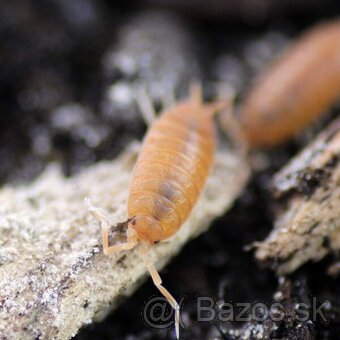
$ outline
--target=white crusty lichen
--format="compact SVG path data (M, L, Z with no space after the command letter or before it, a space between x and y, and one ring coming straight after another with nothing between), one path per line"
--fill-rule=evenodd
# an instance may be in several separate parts
M0 190L0 339L67 339L75 335L81 326L103 317L110 310L122 301L122 297L131 295L147 272L137 250L128 251L108 257L102 254L100 227L94 216L88 210L83 198L88 197L94 205L102 208L110 213L110 221L112 225L126 220L126 206L129 181L139 146L133 145L114 161L99 163L70 178L65 178L57 167L51 167L32 183L16 187L7 186ZM206 230L213 219L223 214L243 189L249 174L249 169L244 157L225 147L217 155L214 167L198 203L188 220L175 237L152 248L151 255L156 261L158 268L162 268L181 248L189 239Z

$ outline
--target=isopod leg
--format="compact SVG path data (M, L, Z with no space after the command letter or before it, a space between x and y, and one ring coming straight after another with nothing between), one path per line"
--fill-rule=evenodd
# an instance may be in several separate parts
M97 218L101 225L102 233L103 250L104 254L108 256L120 251L127 250L134 248L137 244L137 239L136 234L129 230L127 235L128 239L126 243L124 243L112 246L109 246L109 237L108 235L109 223L107 219L101 209L94 206L87 197L86 202L89 208L93 215Z
M146 124L149 126L154 122L156 118L156 114L155 109L151 101L150 97L147 93L145 89L146 88L140 87L135 90L135 98L137 105Z
M124 250L128 250L134 248L137 244L137 239L128 237L128 242L116 245L110 246L109 247L108 232L108 224L106 220L105 219L101 221L102 233L103 247L103 251L106 256L112 255L113 254Z
M170 293L163 285L162 287L162 280L155 266L149 259L147 256L146 251L147 253L147 247L142 246L140 249L144 262L148 268L149 272L154 284L167 300L171 306L172 306L175 311L175 326L176 336L178 340L179 338L179 331L180 313L180 309L179 305L175 299Z
M161 91L161 101L162 109L164 110L174 106L176 103L175 92L173 87L169 88L165 87L167 86L162 86Z
M232 141L241 154L246 154L248 150L248 146L244 137L243 132L238 120L235 117L233 113L234 107L235 94L231 93L229 99L225 102L229 103L225 106L226 108L220 116L219 114L219 120L220 124L225 132L227 132Z

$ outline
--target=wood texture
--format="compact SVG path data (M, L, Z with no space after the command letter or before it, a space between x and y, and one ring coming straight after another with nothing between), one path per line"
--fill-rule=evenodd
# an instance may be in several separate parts
M290 273L307 261L318 261L327 254L332 252L337 253L340 249L340 119L337 119L309 146L276 175L274 182L274 194L280 205L281 209L279 213L273 230L266 240L258 244L256 255L258 260L267 262L280 273Z
M17 187L6 187L0 190L0 339L68 339L75 335L80 327L101 318L135 290L147 273L137 249L108 257L103 256L99 224L87 209L83 197L88 197L94 204L108 211L112 226L127 218L127 207L128 187L139 146L130 148L115 161L100 163L71 178L64 178L59 171L52 169L43 174L33 183ZM182 247L187 241L207 229L212 220L224 213L244 188L249 174L249 167L243 158L224 146L222 150L218 152L213 169L198 203L187 221L176 235L168 241L157 245L150 250L150 255L156 261L158 268L162 268ZM114 233L113 238L118 237L120 233ZM140 315L140 311L136 311L136 315Z

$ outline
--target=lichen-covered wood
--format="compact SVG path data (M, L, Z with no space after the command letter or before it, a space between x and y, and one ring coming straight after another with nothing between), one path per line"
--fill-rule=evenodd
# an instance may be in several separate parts
M17 187L5 187L0 192L0 339L67 339L75 335L81 326L100 319L124 298L133 292L147 272L137 249L106 258L102 253L100 226L87 208L83 198L88 197L94 205L108 210L112 226L126 219L126 205L130 176L139 146L135 146L130 148L114 161L100 163L71 178L64 178L56 167L49 169L33 183ZM215 164L204 191L197 205L188 220L175 237L152 248L151 255L156 261L158 267L162 268L182 247L191 238L206 230L213 219L223 214L242 190L248 178L249 170L245 158L225 147L216 156Z
M302 264L309 260L318 261L330 252L338 252L340 248L340 166L339 162L340 156L340 119L337 119L308 146L283 169L274 177L274 194L280 204L280 210L273 230L265 241L258 244L256 255L258 260L267 262L281 274L292 272Z

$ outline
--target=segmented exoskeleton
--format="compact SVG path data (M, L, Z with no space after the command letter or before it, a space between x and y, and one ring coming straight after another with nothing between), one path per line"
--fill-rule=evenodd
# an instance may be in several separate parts
M249 147L271 147L287 140L292 137L325 112L340 96L340 20L319 25L308 31L291 46L281 58L260 77L246 98L240 114L241 128L248 143Z
M145 256L149 246L169 238L177 232L189 215L197 200L207 178L213 162L215 146L215 136L213 114L227 105L226 101L218 101L206 104L202 102L200 86L193 86L189 99L160 114L159 118L151 125L147 133L134 169L130 185L128 200L128 216L127 239L126 243L109 246L108 237L108 223L97 208L91 207L92 211L102 224L103 251L107 255L134 248L137 244L141 243L141 251L154 283L176 311L175 316L176 333L178 338L179 330L179 307L176 301L172 296L162 285L162 281L153 263Z

